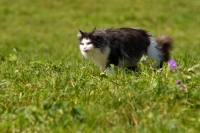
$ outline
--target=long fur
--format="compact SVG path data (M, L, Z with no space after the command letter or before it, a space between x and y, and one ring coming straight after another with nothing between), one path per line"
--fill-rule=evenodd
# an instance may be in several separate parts
M157 46L160 51L162 51L163 55L163 61L167 61L166 62L170 59L170 51L172 48L173 39L169 36L167 35L162 35L156 38L156 42L158 43L158 46Z
M143 55L146 55L156 60L156 65L158 65L162 66L162 62L164 61L168 61L170 57L170 51L172 47L172 39L168 36L164 35L159 37L155 40L152 36L142 29L130 28L125 28L113 29L113 28L98 30L96 28L91 32L84 32L80 30L79 31L77 35L80 41L79 43L79 47L83 56L87 58L91 59L99 66L101 70L105 70L107 68L112 64L116 65L114 66L125 67L130 68L135 67Z

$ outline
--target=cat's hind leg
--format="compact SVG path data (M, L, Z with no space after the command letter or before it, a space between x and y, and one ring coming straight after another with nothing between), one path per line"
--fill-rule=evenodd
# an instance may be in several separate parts
M138 66L130 66L132 67L127 67L127 70L132 71L136 71L137 67Z
M154 38L150 37L150 44L147 49L147 53L148 59L154 59L156 61L154 65L153 64L153 68L157 68L160 67L161 69L163 62L163 54L159 49L158 50L157 43Z

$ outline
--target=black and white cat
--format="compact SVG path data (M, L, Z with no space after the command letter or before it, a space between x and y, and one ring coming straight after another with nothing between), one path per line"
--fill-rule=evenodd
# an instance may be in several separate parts
M111 28L107 29L101 29L99 30L95 28L92 32L84 32L80 30L78 32L77 37L79 38L80 42L79 41L79 46L81 53L85 58L90 59L97 64L100 68L100 70L105 70L110 67L111 63L112 64L116 66L123 67L130 69L135 69L135 68L143 55L147 55L149 59L154 59L156 62L154 66L158 66L162 67L162 63L169 60L170 56L170 51L172 47L172 44L173 40L167 35L163 35L155 39L143 29L133 28L123 28L115 29Z

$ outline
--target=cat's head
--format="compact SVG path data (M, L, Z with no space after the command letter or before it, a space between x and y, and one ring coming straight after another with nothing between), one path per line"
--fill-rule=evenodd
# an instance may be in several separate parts
M83 56L87 57L87 56L92 54L96 52L103 52L103 51L107 45L106 36L104 35L106 35L103 30L97 30L96 28L91 32L84 32L80 30L78 32L77 36L80 42L79 43L79 47L81 52Z

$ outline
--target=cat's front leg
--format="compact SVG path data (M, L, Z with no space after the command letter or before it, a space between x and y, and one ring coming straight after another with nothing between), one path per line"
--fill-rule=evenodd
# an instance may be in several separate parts
M107 75L108 74L112 74L116 72L115 71L114 67L107 67L106 70Z

